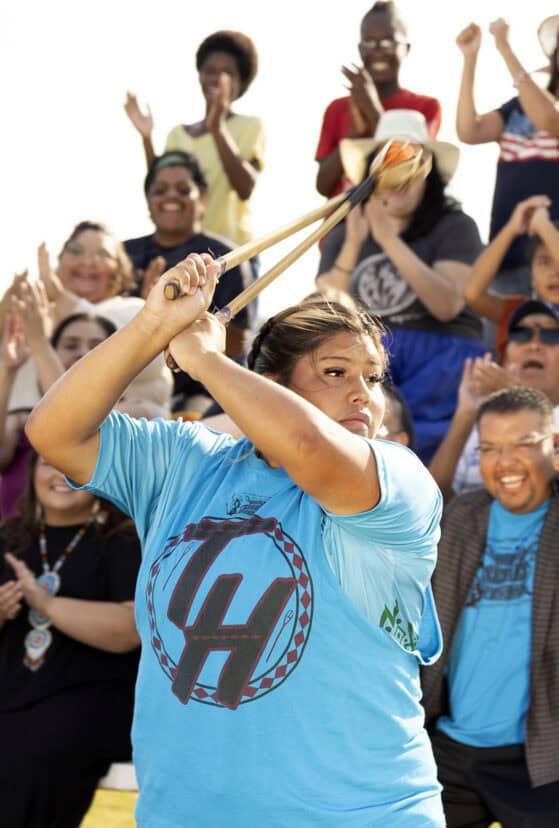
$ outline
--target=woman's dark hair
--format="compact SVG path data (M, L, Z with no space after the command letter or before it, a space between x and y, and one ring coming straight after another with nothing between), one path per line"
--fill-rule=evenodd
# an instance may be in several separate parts
M0 523L0 532L5 550L17 555L24 552L37 541L37 519L38 503L34 486L34 475L38 459L37 453L33 451L29 458L25 488L18 502L18 516L9 518ZM108 537L117 533L135 534L135 524L111 503L107 501L99 499L101 506L100 514L104 518L94 523L95 530L100 537Z
M220 30L208 36L200 45L196 53L196 67L199 72L204 62L210 54L217 52L224 52L230 54L235 60L237 64L241 85L239 97L246 91L256 75L258 67L258 57L253 41L245 34L231 30Z
M554 96L557 96L559 89L559 68L558 64L559 50L559 41L550 58L550 78L546 89Z
M154 180L161 169L176 166L183 167L190 172L192 179L199 189L201 194L206 194L208 187L207 180L195 157L189 153L177 150L173 150L162 154L154 159L150 165L144 181L144 192L147 197Z
M325 341L339 333L346 332L370 336L379 356L381 372L386 369L386 356L382 340L384 329L381 323L366 311L359 308L341 304L318 296L304 301L281 312L272 317L263 325L253 341L248 358L248 368L259 374L269 374L276 377L283 384L288 384L297 361L302 357L313 352Z
M400 390L389 381L383 382L383 391L386 397L393 403L401 426L401 430L407 434L408 438L408 446L412 451L416 451L416 432L411 410L406 400Z
M106 338L110 337L117 329L113 322L105 317L86 313L75 313L65 318L57 325L52 334L50 342L53 348L55 348L67 327L77 321L89 321L95 323L104 330L106 334Z
M462 209L460 203L454 198L445 193L445 183L440 174L435 156L432 153L432 162L431 169L427 177L424 194L421 202L413 215L411 223L402 234L401 238L408 243L412 242L429 234L445 215ZM368 171L372 161L384 145L378 147L368 156L365 168Z

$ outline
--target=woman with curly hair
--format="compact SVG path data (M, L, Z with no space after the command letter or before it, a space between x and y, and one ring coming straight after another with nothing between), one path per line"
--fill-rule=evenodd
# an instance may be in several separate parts
M220 30L208 36L199 46L196 53L196 67L205 104L205 113L202 119L193 123L176 125L168 135L164 152L176 150L190 153L196 157L207 179L208 191L203 222L203 229L227 237L239 245L251 238L250 199L264 160L264 131L260 118L233 113L232 104L245 93L256 75L258 64L257 52L251 39L243 33L229 30ZM153 120L150 112L142 113L134 95L129 94L125 106L128 117L141 135L148 167L156 156L152 142Z

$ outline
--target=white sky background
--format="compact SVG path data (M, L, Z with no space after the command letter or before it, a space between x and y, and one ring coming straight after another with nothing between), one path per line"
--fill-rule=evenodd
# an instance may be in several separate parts
M316 167L313 159L324 109L332 99L345 94L340 65L358 60L359 21L372 2L308 0L284 0L271 4L247 0L211 0L207 3L172 0L98 0L90 4L79 0L20 0L0 3L0 76L3 80L1 101L2 203L2 246L0 286L4 290L14 270L29 267L34 273L36 245L45 239L54 256L75 223L86 218L105 221L122 239L151 232L142 190L145 165L140 140L121 109L127 88L136 92L142 102L149 102L155 118L155 148L161 152L167 132L178 123L195 121L203 116L203 102L194 65L195 48L206 35L220 28L239 29L253 37L261 59L258 76L235 110L263 118L267 135L266 168L259 179L255 201L254 225L257 235L275 228L323 203L314 186ZM400 0L400 7L407 21L412 49L400 72L402 86L440 98L443 110L441 139L455 141L454 115L462 58L453 40L460 29L474 19L484 30L476 96L479 112L493 109L514 95L511 80L487 30L490 20L503 15L511 25L511 44L529 71L546 64L535 34L540 20L559 11L554 0L535 0L523 4L494 0ZM461 163L451 187L486 237L497 153L496 144L482 147L462 147ZM265 315L311 291L318 255L314 248L263 294L261 309ZM295 243L292 239L264 255L264 266L269 267Z

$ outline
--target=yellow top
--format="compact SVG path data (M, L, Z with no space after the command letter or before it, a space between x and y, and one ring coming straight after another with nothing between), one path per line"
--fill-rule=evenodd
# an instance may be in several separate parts
M203 230L227 237L237 244L243 244L252 237L250 199L241 200L233 189L223 169L213 137L208 133L195 137L188 134L183 125L178 125L168 134L165 151L178 150L188 152L195 156L207 179L208 185L207 204L203 221ZM263 166L265 139L262 122L257 117L234 115L227 120L227 127L238 148L242 159L251 162L256 161L260 170Z

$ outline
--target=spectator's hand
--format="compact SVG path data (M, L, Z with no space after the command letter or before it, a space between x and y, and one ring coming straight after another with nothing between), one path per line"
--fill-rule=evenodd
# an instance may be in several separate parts
M142 280L141 297L145 300L154 285L165 271L166 263L163 256L158 256L151 261L146 269L142 273Z
M492 360L491 354L487 354L482 358L476 359L473 369L473 376L474 380L477 384L479 394L484 397L496 391L516 385L518 382L513 375Z
M498 18L490 24L489 29L490 33L493 35L495 42L495 46L499 51L508 45L509 25L503 18Z
M12 301L13 297L18 295L19 287L21 283L27 280L27 270L14 274L12 282L0 300L0 327L3 331L5 326L5 321L13 309L13 305Z
M142 137L146 139L151 138L154 126L153 117L149 106L145 106L147 111L145 113L141 110L135 95L130 92L127 92L124 109L130 121Z
M21 319L17 310L17 300L15 296L11 296L11 309L7 315L2 335L2 356L4 367L8 372L15 373L26 361L30 355L30 350L26 341L24 333Z
M369 233L369 223L363 209L362 205L358 204L350 210L346 219L345 228L345 242L351 244L356 250L360 250Z
M482 36L481 29L477 24L472 22L460 32L456 39L457 44L464 56L469 55L476 55L480 49Z
M349 106L352 126L348 136L350 138L358 138L367 136L370 132L370 128L366 120L361 113L357 105L351 96L349 99Z
M17 581L11 580L0 586L0 625L15 618L21 609L23 593L21 586Z
M484 357L472 358L466 358L457 395L457 408L473 413L476 412L483 398L480 390L480 386L474 372L476 361L486 359L489 354Z
M5 553L5 561L10 565L14 572L23 597L29 606L34 609L42 615L48 615L48 606L53 596L49 595L38 583L33 573L25 563L10 553Z
M53 325L49 302L44 284L41 280L34 282L25 282L20 285L19 297L16 301L18 313L21 321L26 342L32 347L49 339L52 332Z
M391 222L385 206L382 197L373 195L368 201L364 209L368 222L371 233L378 245L382 247L389 241L398 235L394 226Z
M363 121L366 125L368 131L364 134L372 135L379 115L383 110L375 84L371 76L364 67L358 67L354 65L352 68L342 66L342 72L344 76L349 83L348 90L350 94L350 98L361 115Z
M227 73L221 73L216 87L210 91L208 98L208 112L206 118L206 127L209 133L218 131L224 122L230 109L232 96L232 79Z
M550 216L549 211L547 206L541 206L535 208L529 221L527 232L529 236L535 236L540 235L542 231L552 223Z
M509 219L508 224L515 235L519 235L530 232L530 227L535 210L543 208L547 214L547 207L551 205L551 200L545 195L535 195L516 204L516 205Z
M60 279L51 266L49 253L45 241L38 245L37 254L37 258L39 279L44 287L49 301L54 302L64 293L64 288Z

